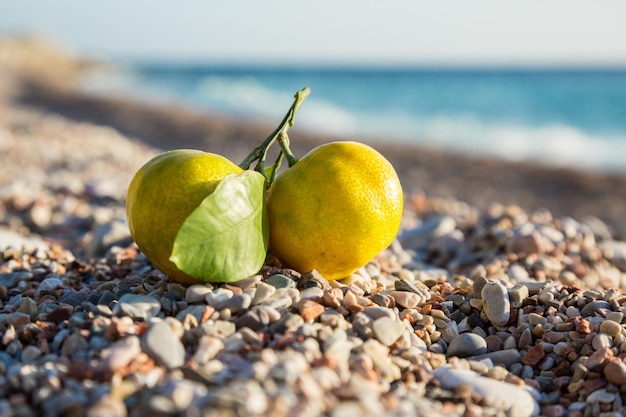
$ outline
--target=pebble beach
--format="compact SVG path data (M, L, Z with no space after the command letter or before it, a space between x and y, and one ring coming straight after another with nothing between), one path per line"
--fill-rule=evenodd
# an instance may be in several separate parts
M626 182L624 174L556 169L530 163L510 163L388 144L375 145L396 167L407 196L403 224L395 242L349 278L330 282L315 271L291 271L270 255L258 274L232 284L181 285L155 268L135 246L127 228L124 208L127 185L137 169L162 150L195 147L240 160L275 127L205 114L174 104L145 103L131 97L95 96L82 92L75 81L93 66L36 40L0 39L0 404L0 416L210 416L321 416L614 417L626 415ZM293 151L302 156L315 145L334 138L318 138L296 128L290 133Z

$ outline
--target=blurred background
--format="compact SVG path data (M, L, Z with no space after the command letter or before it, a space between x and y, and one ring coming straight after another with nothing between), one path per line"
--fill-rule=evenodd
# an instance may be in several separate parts
M294 91L309 85L313 91L297 122L311 130L359 139L407 143L467 154L537 162L550 165L626 172L626 2L605 0L593 2L570 0L512 2L499 0L457 1L291 1L261 1L199 2L188 0L157 4L149 0L93 2L62 0L54 2L0 0L0 35L39 35L78 55L112 63L116 69L92 73L83 83L88 91L142 95L150 99L182 102L219 114L243 116L253 119L279 121L291 102Z

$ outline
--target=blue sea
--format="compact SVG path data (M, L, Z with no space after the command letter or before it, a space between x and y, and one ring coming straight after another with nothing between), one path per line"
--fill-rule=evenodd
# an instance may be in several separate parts
M121 65L124 71L90 84L107 90L126 89L155 99L180 101L215 113L242 116L277 124L291 104L295 92L306 86L311 87L311 94L301 107L296 120L297 125L312 130L362 141L380 140L414 144L468 154L483 154L511 160L529 160L555 166L566 166L626 172L626 69L552 69L362 68L238 66L193 65L134 62Z

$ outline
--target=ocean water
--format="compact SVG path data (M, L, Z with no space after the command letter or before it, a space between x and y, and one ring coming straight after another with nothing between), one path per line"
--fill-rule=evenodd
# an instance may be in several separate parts
M312 90L297 115L296 124L309 129L362 141L381 140L415 144L469 154L485 154L511 160L531 160L555 166L567 166L626 172L626 69L569 69L450 69L420 68L416 69L370 68L286 68L243 66L178 65L137 62L123 65L125 69L112 80L109 75L107 88L126 88L153 98L182 101L213 112L244 116L278 124L291 103L295 92L308 85Z

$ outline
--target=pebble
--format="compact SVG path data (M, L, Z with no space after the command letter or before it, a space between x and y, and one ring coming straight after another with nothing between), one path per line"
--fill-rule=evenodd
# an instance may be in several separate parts
M276 291L276 287L267 283L263 282L259 282L256 287L255 293L252 300L252 305L257 305L262 303L270 298Z
M134 319L139 320L146 321L158 314L161 309L161 305L158 300L150 296L137 294L124 294L114 306L112 310L113 314L120 316L127 315Z
M541 236L537 231L533 231L529 234L515 233L507 242L506 247L506 251L512 253L524 256L544 252Z
M484 302L483 304L485 313L488 319L496 326L505 326L508 322L510 318L510 305L507 288L497 282L487 282L481 292L481 297Z
M620 386L626 385L626 364L621 360L613 360L606 365L603 372L608 382Z
M436 238L445 235L454 231L456 226L456 221L452 216L435 216L431 218L412 229L402 232L398 237L399 242L402 244L402 247L416 250L428 247L431 241Z
M236 295L228 299L223 301L216 306L216 309L221 310L227 309L231 311L231 314L236 314L249 308L252 302L252 297L248 294L242 294Z
M127 414L127 410L125 404L121 401L108 395L105 395L98 400L95 404L88 408L87 413L87 417L125 417Z
M394 314L393 310L377 306L368 306L364 308L364 313L373 318L374 319L378 319L382 317L387 317L391 319L395 319L396 315Z
M136 359L141 352L141 346L139 338L135 336L129 336L114 343L106 350L102 353L102 360L99 365L99 369L109 373L113 373L127 366L132 360Z
M296 288L296 282L290 278L284 275L280 274L274 274L267 278L266 283L271 285L278 289L281 288Z
M455 356L460 358L464 358L482 355L486 353L487 348L487 344L484 338L478 335L471 333L462 333L455 337L451 342L448 347L446 354L449 358Z
M623 328L622 327L618 322L613 321L609 320L604 320L600 325L599 329L601 333L605 333L609 336L614 337L621 333Z
M514 385L483 377L472 371L460 369L455 369L446 364L434 370L434 375L439 381L444 388L453 389L466 384L472 387L472 390L475 395L480 395L485 405L504 410L510 417L531 417L539 415L539 406L532 396L526 389L518 387Z
M63 288L63 281L59 278L55 276L50 276L52 277L45 278L39 285L36 292L36 296L40 296L44 292L54 291L58 289Z
M190 304L193 303L204 302L207 295L213 291L212 287L207 285L195 284L197 285L192 285L188 287L185 293L185 301Z
M37 304L29 297L24 297L20 306L17 311L28 315L31 321L35 321L38 315L38 311Z
M400 321L387 317L382 317L375 320L372 325L372 329L375 337L385 346L391 346L394 342L398 340L405 330L405 326Z
M418 294L410 292L402 291L391 291L389 294L395 301L396 304L401 306L405 308L411 309L417 307L421 300L421 298Z
M15 287L19 282L24 281L28 281L32 279L33 275L30 271L20 271L18 272L4 273L0 273L0 285L9 288Z
M157 322L150 326L142 338L142 346L145 351L158 362L169 369L174 368L178 368L184 364L185 356L185 349L182 343L176 336L171 327L166 322Z
M508 349L504 350L491 352L467 358L467 359L479 361L490 360L493 364L497 365L501 365L507 368L509 368L513 365L521 362L522 355L518 351L514 349Z
M529 291L527 285L517 285L512 288L508 290L508 294L511 306L514 308L520 308L525 300L529 295Z
M309 322L314 320L318 318L324 311L324 306L315 301L307 299L303 299L299 304L299 308L300 314L305 322Z

